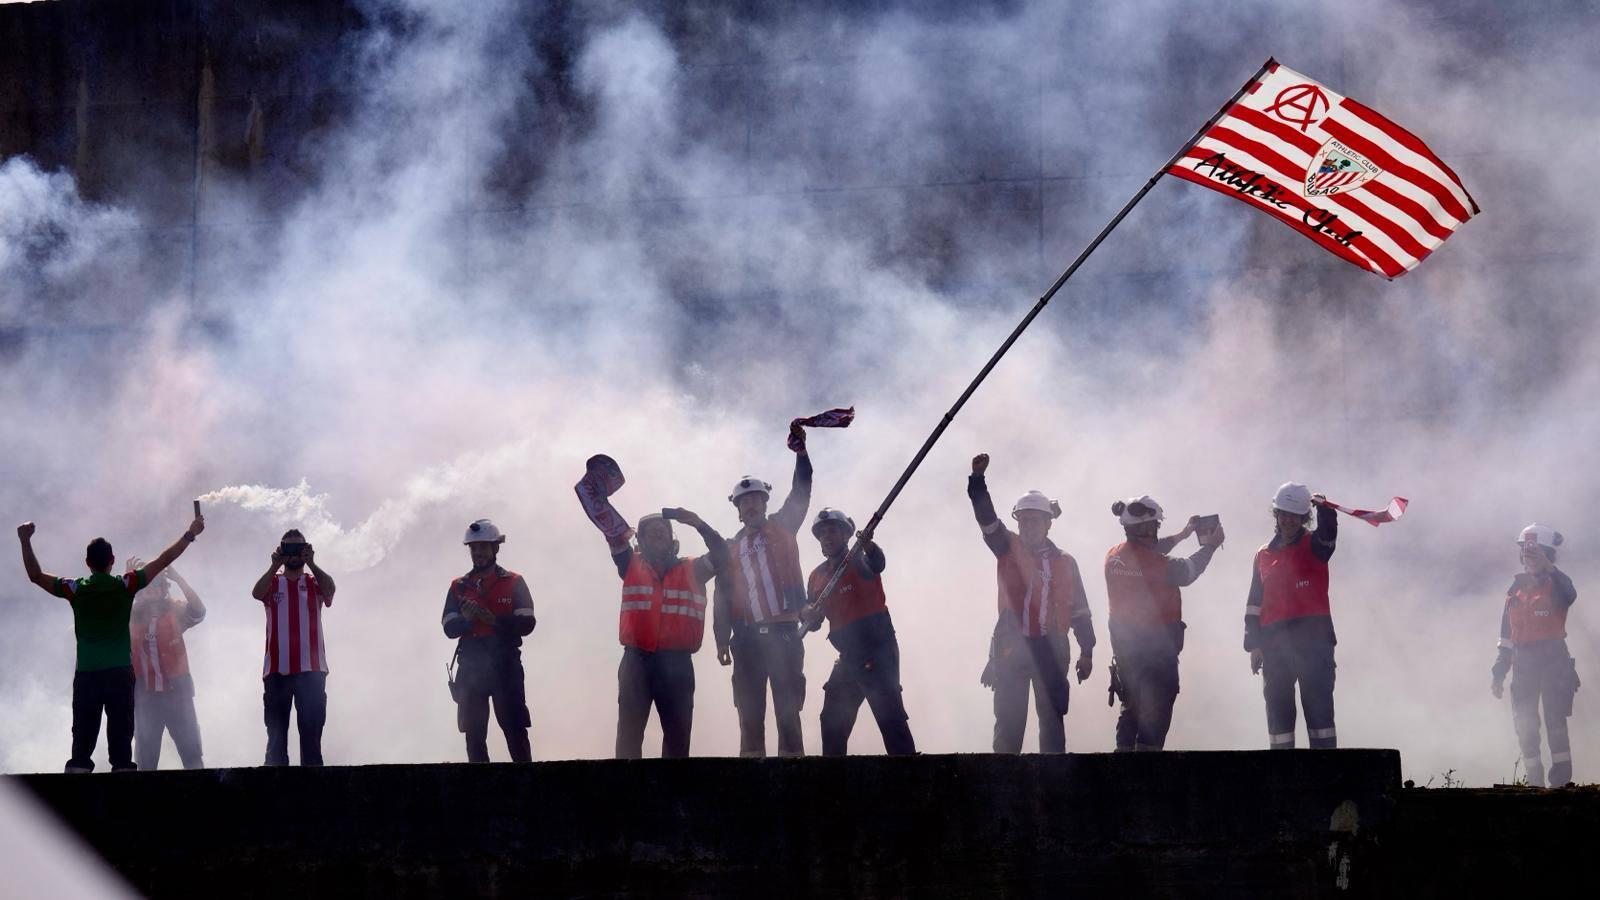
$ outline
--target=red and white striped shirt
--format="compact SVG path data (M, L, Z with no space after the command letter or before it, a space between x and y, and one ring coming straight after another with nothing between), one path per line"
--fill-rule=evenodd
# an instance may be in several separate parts
M307 672L328 672L325 641L320 620L322 606L331 606L331 597L321 594L314 576L304 574L293 579L283 575L275 575L272 589L262 601L266 615L266 643L262 677L273 674L291 675Z

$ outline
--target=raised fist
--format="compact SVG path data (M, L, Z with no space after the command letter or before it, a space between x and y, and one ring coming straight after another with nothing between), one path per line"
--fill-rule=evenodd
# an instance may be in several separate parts
M980 453L973 458L972 463L972 473L975 475L981 475L985 474L989 461L989 455L986 453Z

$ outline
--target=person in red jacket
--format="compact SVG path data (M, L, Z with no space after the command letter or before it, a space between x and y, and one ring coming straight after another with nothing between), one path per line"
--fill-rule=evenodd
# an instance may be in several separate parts
M1296 708L1295 689L1298 684L1311 748L1337 747L1333 697L1335 676L1334 650L1336 642L1330 611L1328 565L1336 546L1337 522L1334 511L1324 506L1316 516L1315 532L1308 531L1313 506L1326 503L1324 496L1312 493L1305 485L1291 482L1280 486L1272 502L1276 534L1255 556L1245 614L1244 648L1250 655L1252 671L1262 673L1271 749L1292 749L1295 745Z
M185 769L203 768L202 741L194 706L195 685L189 668L185 640L186 631L202 622L207 611L198 594L174 566L170 566L135 596L129 627L135 678L135 762L140 771L158 768L164 732L170 735ZM130 574L145 564L136 558L127 566ZM183 593L181 599L170 596L173 584Z
M639 519L636 548L628 542L627 531L609 547L622 584L618 637L624 649L618 672L618 720L615 745L616 759L637 759L643 756L643 738L651 707L655 707L663 731L662 758L687 757L690 751L695 683L692 656L702 645L707 607L706 584L723 568L727 559L727 542L695 513L683 508L669 508ZM676 520L697 530L709 550L705 556L681 558L671 523Z
M994 724L993 749L996 753L1021 753L1026 727L1028 695L1032 688L1039 724L1039 748L1042 753L1065 753L1065 717L1070 696L1066 672L1070 657L1067 629L1074 631L1081 651L1075 672L1080 683L1092 672L1095 635L1085 592L1075 559L1055 546L1047 537L1054 518L1061 514L1058 503L1033 490L1017 501L1011 513L1019 528L1015 533L1003 526L996 513L984 478L990 460L986 453L974 457L967 491L985 543L996 558L998 590L998 616L982 683L994 689Z
M1182 531L1163 539L1157 536L1164 514L1159 504L1148 496L1113 503L1112 513L1118 517L1127 539L1109 550L1104 566L1109 601L1108 627L1113 649L1116 679L1121 685L1122 706L1116 728L1116 751L1162 751L1179 689L1179 657L1185 640L1180 588L1195 582L1225 538L1220 524L1199 533L1200 549L1188 558L1171 559L1167 554L1197 529L1198 517L1192 517Z
M902 696L897 638L888 612L881 576L887 562L883 550L870 540L862 540L857 552L845 563L850 537L855 531L854 522L841 511L825 508L819 512L811 529L826 559L809 574L808 595L812 602L801 611L801 622L809 629L819 628L824 615L830 625L828 639L840 654L824 687L821 729L824 756L845 756L849 739L862 702L867 702L877 723L888 755L910 755L916 752ZM843 564L844 568L828 597L817 600L833 574Z
M531 762L531 746L528 731L532 723L525 696L525 677L520 655L522 642L536 627L535 610L528 585L522 576L499 565L496 557L506 537L491 520L479 519L469 525L463 537L472 565L470 572L452 581L446 595L441 621L445 635L458 641L452 693L457 703L457 727L465 736L468 762L488 762L487 735L490 702L513 762Z
M1570 578L1555 566L1557 549L1564 541L1560 532L1536 523L1525 528L1517 538L1524 571L1515 577L1508 591L1501 619L1499 650L1493 669L1492 692L1497 699L1502 696L1505 674L1512 673L1511 701L1514 724L1529 785L1545 787L1546 774L1541 755L1540 705L1551 754L1549 784L1562 787L1573 780L1568 720L1580 682L1565 641L1567 615L1578 594Z

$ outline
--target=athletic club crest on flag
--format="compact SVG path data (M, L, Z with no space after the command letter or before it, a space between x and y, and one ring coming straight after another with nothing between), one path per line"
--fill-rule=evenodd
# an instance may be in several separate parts
M1326 196L1348 192L1356 189L1380 173L1380 169L1368 159L1336 139L1328 139L1311 159L1305 177L1305 193L1307 197Z

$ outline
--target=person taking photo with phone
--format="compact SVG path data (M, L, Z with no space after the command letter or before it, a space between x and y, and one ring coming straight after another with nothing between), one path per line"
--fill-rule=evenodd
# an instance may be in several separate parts
M263 665L264 717L267 731L266 766L288 766L288 732L291 707L296 713L301 766L322 766L321 737L326 719L326 679L329 672L321 609L331 605L336 588L333 578L316 564L314 550L298 529L289 529L271 553L269 566L253 587L252 596L263 604L266 617L266 642Z
M458 640L452 693L457 704L457 727L465 736L468 762L489 762L487 740L490 702L513 762L531 762L529 731L532 719L526 702L525 677L520 654L523 639L536 627L534 604L525 578L498 565L497 556L506 535L489 519L478 519L468 526L463 538L473 567L467 574L454 580L448 589L441 621L445 636Z
M112 771L134 770L133 743L135 728L135 682L129 626L135 594L176 560L205 528L196 504L196 515L185 532L153 561L120 577L109 574L116 560L111 543L99 536L87 544L85 562L92 574L74 580L43 572L30 542L36 530L34 522L25 522L17 528L24 568L31 582L51 595L67 600L71 606L77 647L72 693L71 755L64 768L67 773L89 773L95 768L91 757L98 741L102 711L106 715L108 758Z
M1113 651L1113 680L1120 683L1121 709L1115 733L1117 752L1163 750L1179 688L1179 657L1184 645L1181 590L1202 575L1225 536L1217 516L1191 517L1184 529L1163 539L1157 536L1165 512L1149 495L1113 503L1111 510L1123 527L1126 540L1110 548L1103 563L1109 604L1108 625ZM1192 534L1199 534L1200 548L1189 558L1172 559L1168 553Z

